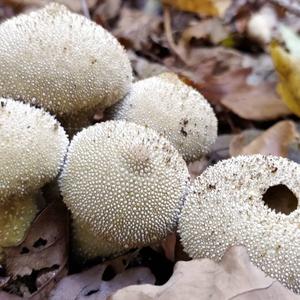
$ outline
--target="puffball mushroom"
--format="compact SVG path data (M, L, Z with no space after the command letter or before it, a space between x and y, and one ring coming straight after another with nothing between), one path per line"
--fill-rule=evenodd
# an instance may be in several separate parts
M181 81L175 74L169 73L165 73L160 75L136 82L125 99L115 105L110 112L112 119L130 121L153 129L160 133L166 138L171 141L176 148L186 161L192 161L201 158L204 154L208 153L217 136L217 120L212 108L203 96L198 92Z
M88 257L95 256L107 256L158 241L164 238L169 232L174 230L189 182L189 176L186 164L174 147L164 138L151 129L123 121L108 121L84 129L75 136L71 142L66 160L60 180L60 187L64 201L72 213L75 224L75 237L82 248L80 252ZM90 240L93 245L88 245Z
M29 105L9 99L0 98L0 247L11 245L19 242L36 213L36 207L34 199L38 191L42 186L55 178L58 174L62 165L68 144L68 139L63 129L53 116L41 109L34 108Z
M64 6L53 3L40 10L12 18L0 25L0 95L24 101L43 108L47 111L56 115L58 119L68 126L79 127L86 125L88 118L92 116L96 108L105 108L120 100L128 91L131 85L132 77L132 70L124 49L112 35L102 27L82 16L68 11Z
M300 218L300 210L299 206L300 192L299 180L300 176L300 165L285 158L270 156L255 155L251 156L241 156L220 162L209 168L195 180L193 190L188 196L181 214L179 222L179 231L185 251L193 258L207 257L219 261L230 246L237 245L245 246L253 263L261 269L268 275L276 279L296 293L300 293L300 258L299 254L300 238L299 222ZM298 200L294 211L287 214L274 210L270 204L266 206L265 199L265 194L272 189L278 191L284 187ZM287 199L282 198L281 204ZM273 194L271 201L275 198Z

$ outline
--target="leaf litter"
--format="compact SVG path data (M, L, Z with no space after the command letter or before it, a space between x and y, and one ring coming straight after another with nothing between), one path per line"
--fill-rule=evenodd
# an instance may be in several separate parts
M287 5L290 1L207 0L203 1L163 0L135 1L107 0L60 0L72 10L83 14L82 1L86 4L92 19L113 33L126 48L134 69L135 81L168 71L176 72L181 79L202 93L213 106L219 121L219 134L216 142L207 156L189 165L190 174L193 179L198 176L208 167L223 159L242 154L271 154L286 157L300 163L299 138L299 72L298 64L300 47L298 9L295 4ZM118 258L85 263L75 261L71 254L69 240L70 221L68 212L60 202L53 201L36 218L22 243L18 246L5 249L6 263L0 269L0 300L19 299L23 296L29 299L148 299L300 299L251 264L244 247L231 247L219 264L208 259L190 260L182 248L178 234L172 233L161 243L142 249L138 249ZM0 5L0 22L20 13L46 5L44 0L4 0ZM101 121L106 113L95 111L95 121Z

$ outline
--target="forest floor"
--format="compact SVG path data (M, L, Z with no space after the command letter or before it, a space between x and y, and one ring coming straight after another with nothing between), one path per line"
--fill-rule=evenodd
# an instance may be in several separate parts
M161 2L157 0L134 0L130 1L112 0L60 0L68 7L101 25L114 35L127 50L133 67L135 79L139 80L165 72L175 72L186 83L198 90L212 104L218 120L218 138L210 153L201 160L189 164L189 171L193 178L202 173L204 169L220 160L243 154L270 154L285 157L300 163L299 134L300 99L298 89L282 81L281 66L273 67L276 59L275 47L282 47L296 62L300 52L300 39L297 35L300 29L300 5L295 1L233 0L216 1L178 0L166 0ZM133 251L125 255L104 261L98 260L82 263L73 258L69 227L70 222L67 210L61 203L55 201L43 210L35 220L21 245L6 250L6 266L0 269L0 299L56 299L124 299L182 299L182 290L186 299L244 299L300 299L276 281L268 277L251 264L244 247L231 247L219 264L206 259L191 261L184 252L177 234L171 234L162 243ZM0 22L24 12L43 6L48 1L38 0L1 0L0 5ZM293 97L278 92L278 83L285 85ZM300 76L300 69L296 65L289 72ZM136 284L140 284L127 292L126 287ZM95 119L103 117L96 114Z

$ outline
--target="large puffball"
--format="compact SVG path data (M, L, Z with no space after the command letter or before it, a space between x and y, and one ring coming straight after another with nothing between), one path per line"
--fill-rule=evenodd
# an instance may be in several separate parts
M64 6L53 3L40 10L28 14L24 14L10 19L0 25L0 96L9 97L27 102L39 106L52 113L69 126L79 126L86 125L87 120L94 112L96 108L105 108L120 100L128 91L131 85L132 77L132 70L124 49L112 35L102 27L82 16L68 11Z
M66 161L60 180L60 186L64 201L71 211L75 222L75 235L81 248L80 252L85 253L87 257L94 256L105 256L133 248L143 246L161 240L176 227L177 221L189 183L189 176L186 164L174 147L164 138L151 129L123 121L111 121L92 126L78 133L71 142Z
M295 292L300 293L300 258L299 254L300 238L299 222L300 218L300 187L299 183L300 173L300 165L285 158L270 156L252 155L254 156L242 156L222 161L209 168L195 180L193 190L187 197L179 222L179 231L185 251L193 258L201 258L206 257L219 261L230 246L241 245L245 246L249 254L251 261L268 275L274 278Z

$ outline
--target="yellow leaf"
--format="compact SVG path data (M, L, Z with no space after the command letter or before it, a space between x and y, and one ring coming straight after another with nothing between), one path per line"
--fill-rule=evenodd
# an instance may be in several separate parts
M279 75L279 82L277 85L277 91L283 100L291 111L298 116L300 116L300 60L292 55L288 53L280 46L274 43L270 47L271 54L275 68Z
M162 0L163 3L174 7L179 10L181 10L191 12L198 13L210 16L220 16L224 15L225 12L231 3L231 0Z

